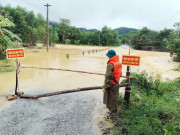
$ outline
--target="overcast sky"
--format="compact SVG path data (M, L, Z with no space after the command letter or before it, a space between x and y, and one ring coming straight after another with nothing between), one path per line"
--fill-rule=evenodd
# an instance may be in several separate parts
M123 27L127 27L140 29L145 26L151 29L157 30L161 30L165 28L173 28L173 24L176 22L180 22L180 0L0 0L0 4L4 6L8 4L14 7L18 5L24 7L29 11L33 10L36 14L41 13L46 19L46 8L44 4L48 3L52 6L49 9L50 13L49 16L49 20L59 22L59 18L67 18L71 20L71 25L78 27L91 28L101 29L105 25L112 28Z

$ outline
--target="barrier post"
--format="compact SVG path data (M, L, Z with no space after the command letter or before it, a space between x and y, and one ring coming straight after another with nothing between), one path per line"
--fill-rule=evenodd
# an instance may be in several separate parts
M130 82L130 78L127 78L127 83L129 84L125 87L125 91L124 98L125 100L129 105L130 101L130 95L131 89ZM127 66L127 70L126 75L128 77L130 77L130 66Z
M15 95L18 95L17 91L18 87L18 80L19 68L20 64L18 64L18 59L16 57L16 82L15 91Z

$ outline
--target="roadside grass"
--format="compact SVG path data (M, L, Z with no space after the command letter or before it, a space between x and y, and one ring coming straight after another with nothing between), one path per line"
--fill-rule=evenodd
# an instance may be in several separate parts
M175 71L180 71L180 63L176 69L175 67Z
M112 130L112 134L115 135L127 134L128 135L179 135L180 133L179 125L180 121L180 78L176 79L172 81L165 82L161 82L159 77L152 77L147 75L149 74L143 72L138 74L133 73L132 76L137 77L137 80L131 80L132 87L131 96L131 104L127 105L123 98L123 94L119 96L119 100L120 104L124 103L118 110L118 115L113 121L115 126Z
M6 60L0 60L0 74L4 73L11 72L15 71L15 69L12 64L10 60L4 59Z

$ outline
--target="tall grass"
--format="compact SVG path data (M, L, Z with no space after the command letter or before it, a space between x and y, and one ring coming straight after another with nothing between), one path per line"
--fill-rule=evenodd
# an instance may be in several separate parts
M0 60L0 75L2 73L11 72L15 71L15 69L12 64L12 61L7 59L3 60Z
M115 126L113 129L113 134L116 135L124 134L135 135L179 135L180 131L179 127L180 119L180 78L172 81L166 82L161 82L159 77L149 77L147 73L143 72L139 74L132 74L139 79L130 81L132 85L131 100L131 105L125 105L125 103L122 95L119 96L119 102L124 104L118 110L118 114L117 118L113 120Z

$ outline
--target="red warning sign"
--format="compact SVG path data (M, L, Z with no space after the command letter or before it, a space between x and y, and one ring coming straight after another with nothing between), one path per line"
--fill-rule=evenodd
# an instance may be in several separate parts
M8 59L15 58L19 58L24 57L24 49L8 49L6 50L7 56Z
M140 58L141 57L137 56L123 55L122 58L122 64L125 65L130 65L131 67L131 65L135 66L139 66L140 64Z

